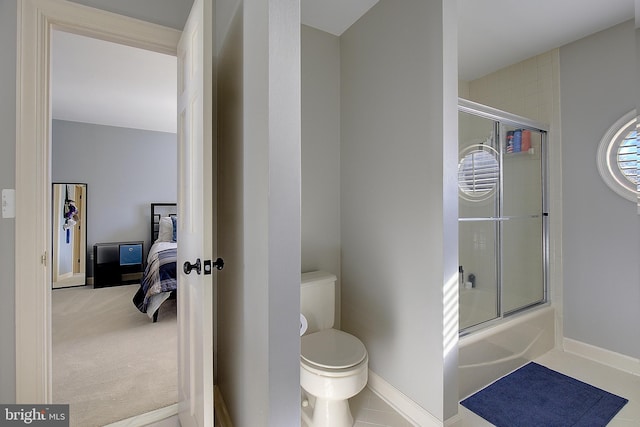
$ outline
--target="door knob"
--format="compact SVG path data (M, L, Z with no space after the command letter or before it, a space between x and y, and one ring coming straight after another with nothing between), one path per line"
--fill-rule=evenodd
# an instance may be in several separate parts
M192 264L188 261L184 263L183 268L185 274L190 274L193 269L195 269L198 275L201 274L201 262L200 258L197 258L196 263Z
M213 262L213 266L215 266L217 270L222 270L224 267L224 261L222 258L218 258Z
M222 270L224 266L224 261L222 258L218 258L213 262L213 264L211 260L205 260L204 263L204 274L209 276L212 272L212 266L216 268L218 270Z

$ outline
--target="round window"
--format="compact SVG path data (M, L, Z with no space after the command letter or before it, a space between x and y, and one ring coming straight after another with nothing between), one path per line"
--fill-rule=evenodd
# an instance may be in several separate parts
M636 112L634 109L617 121L606 133L599 144L597 158L597 164L600 175L606 184L615 192L629 200L636 202L638 198L639 179L638 170L638 149L636 123Z
M461 197L470 201L480 201L485 200L492 196L497 186L499 178L499 173L498 152L493 148L483 144L474 144L464 149L460 154L461 158L458 165L458 184Z

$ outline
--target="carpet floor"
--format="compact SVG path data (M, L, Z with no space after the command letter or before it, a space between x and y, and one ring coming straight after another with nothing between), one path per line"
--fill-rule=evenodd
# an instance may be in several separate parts
M52 290L53 403L70 404L70 426L87 427L101 426L176 403L178 399L177 386L177 321L175 300L166 301L160 309L157 323L153 323L146 314L140 313L131 301L139 285L129 285L94 289L90 286Z

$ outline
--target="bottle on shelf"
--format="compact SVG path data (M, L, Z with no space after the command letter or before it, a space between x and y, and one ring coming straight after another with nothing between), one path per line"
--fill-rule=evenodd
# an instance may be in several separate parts
M526 152L528 152L531 148L531 131L529 130L523 130L522 133L521 151Z
M522 151L522 129L518 129L514 131L513 140L513 152L517 153Z
M513 148L514 150L513 143L514 131L508 131L506 137L506 153L513 153Z

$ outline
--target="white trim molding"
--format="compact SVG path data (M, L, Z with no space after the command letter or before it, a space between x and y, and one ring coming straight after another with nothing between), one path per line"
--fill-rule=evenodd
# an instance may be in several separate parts
M618 353L578 341L568 338L564 338L563 343L564 352L565 351L594 361L635 375L640 376L640 359L635 358Z
M50 102L49 95L50 37L53 29L67 31L163 53L175 55L180 31L62 0L18 0L18 11L16 102L16 214L15 277L16 379L16 403L51 403L51 272L50 263L51 231Z
M179 426L179 422L177 417L178 413L178 403L172 405L154 410L140 415L135 416L109 424L103 427L132 427L145 426L165 420L171 417L175 417L176 421L176 426Z
M368 376L368 387L395 410L413 424L422 427L434 427L451 426L458 421L458 416L453 417L444 423L440 420L381 377L369 369Z

